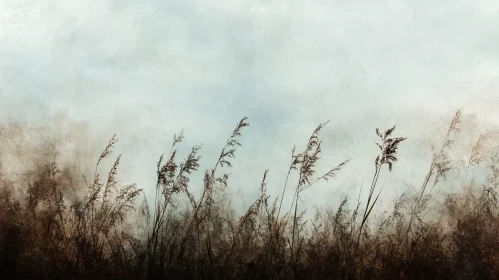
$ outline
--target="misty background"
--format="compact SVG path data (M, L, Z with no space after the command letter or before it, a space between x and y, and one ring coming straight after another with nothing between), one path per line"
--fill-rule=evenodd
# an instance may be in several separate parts
M150 198L154 192L156 164L161 153L168 154L174 134L184 129L185 139L178 154L184 158L192 145L202 144L200 168L193 178L193 186L201 189L204 170L212 167L236 124L243 116L249 117L250 127L245 128L230 174L229 184L236 209L244 209L256 198L264 169L269 168L268 189L274 198L281 193L290 160L292 146L303 148L314 128L322 122L331 120L322 132L324 154L318 169L319 174L347 159L352 159L335 179L317 185L303 193L303 203L312 206L336 205L343 195L357 196L361 184L368 185L373 175L377 152L375 128L386 129L396 125L395 136L409 137L399 147L399 159L392 173L382 173L379 184L386 185L380 203L388 206L409 184L420 185L431 161L431 145L439 145L456 110L462 106L468 117L462 145L470 144L480 132L492 129L499 121L499 1L304 1L210 1L198 0L166 1L162 0L132 1L119 0L19 1L0 1L0 119L3 125L16 123L25 130L16 136L3 135L2 170L11 176L27 166L31 155L42 152L45 139L57 139L62 160L84 173L91 172L98 156L114 133L120 139L112 155L123 154L118 178L125 183L136 182ZM462 151L462 161L467 157L466 146L458 146ZM291 203L291 191L284 202ZM111 160L106 160L106 169L112 165Z

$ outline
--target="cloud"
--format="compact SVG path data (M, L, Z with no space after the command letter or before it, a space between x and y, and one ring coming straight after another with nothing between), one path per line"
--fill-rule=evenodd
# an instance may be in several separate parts
M264 168L271 168L269 188L274 194L280 193L293 144L303 145L314 128L322 121L332 120L325 130L325 166L334 165L349 157L355 158L342 180L355 177L359 180L369 180L371 163L374 156L374 127L387 128L397 123L400 135L413 136L400 148L415 156L421 148L417 138L432 136L420 133L423 126L443 124L459 106L477 113L486 109L492 122L497 115L491 105L498 95L494 90L481 90L493 78L499 76L498 4L494 1L323 1L115 1L52 0L43 2L27 0L0 3L2 27L0 31L0 76L1 118L7 120L20 120L42 124L53 121L50 116L62 111L71 119L88 123L96 132L89 140L102 145L116 132L120 138L124 176L150 188L154 181L154 166L160 154L168 151L172 135L185 127L187 146L203 142L202 170L214 163L221 147L236 123L243 116L249 116L251 125L244 133L243 147L238 154L232 182L241 182L243 200L248 204L256 193ZM419 172L407 169L403 159L390 178L396 181L409 173L416 180L423 174L428 154L420 155ZM331 183L326 187L322 186L310 195L310 200L320 203L327 202L337 184ZM349 191L346 184L341 191Z

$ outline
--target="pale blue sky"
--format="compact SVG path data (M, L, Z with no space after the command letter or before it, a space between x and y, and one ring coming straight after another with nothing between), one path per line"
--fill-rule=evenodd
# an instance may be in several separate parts
M429 160L428 153L431 133L446 125L459 106L494 121L499 120L494 103L499 105L499 82L493 79L499 76L499 1L450 1L389 0L383 1L336 1L330 0L258 1L154 0L140 1L110 0L8 0L0 1L0 116L3 122L14 120L46 125L54 123L54 115L65 114L68 121L87 122L90 132L79 140L81 145L102 147L115 132L120 139L116 152L122 153L122 178L152 190L154 186L154 168L160 153L168 152L173 133L185 129L185 148L203 142L200 175L213 164L226 138L242 116L248 116L251 126L244 131L243 146L238 152L231 179L233 189L240 189L239 196L247 205L255 198L264 169L270 168L268 189L275 195L280 194L293 144L303 145L316 125L325 120L331 120L322 133L325 138L322 170L353 156L353 160L337 179L320 185L304 194L304 203L323 204L338 200L341 193L354 195L353 182L370 181L376 152L374 127L383 129L398 124L397 135L410 137L401 145L400 162L394 167L394 173L381 178L387 185L383 199L388 205L392 196L402 189L404 180L417 184L422 180ZM483 90L492 79L492 85Z

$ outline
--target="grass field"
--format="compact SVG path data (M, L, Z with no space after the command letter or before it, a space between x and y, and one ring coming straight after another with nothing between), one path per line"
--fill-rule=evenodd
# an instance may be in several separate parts
M134 184L122 185L118 183L120 158L113 150L118 139L114 136L95 158L94 172L77 172L57 162L58 152L42 140L39 149L44 152L33 161L26 156L16 164L33 166L30 170L12 177L5 170L15 162L1 161L0 188L0 279L319 279L499 279L499 214L498 210L499 155L487 133L472 141L471 153L467 155L466 170L462 183L444 197L433 197L434 189L445 186L446 175L453 170L452 156L455 140L465 128L462 124L463 113L459 109L452 118L428 166L427 176L413 188L408 188L396 201L388 213L379 213L376 206L386 187L377 183L379 175L397 171L398 150L406 148L406 138L397 134L396 127L374 130L372 135L379 148L379 154L372 155L372 179L356 196L315 214L312 219L306 218L300 200L302 193L321 181L334 180L344 167L352 163L349 159L333 164L328 172L321 173L314 168L321 159L321 132L328 123L320 124L305 141L305 150L293 149L287 178L282 178L282 195L272 197L267 190L267 170L262 175L259 196L243 215L236 215L223 191L236 179L228 176L240 146L240 140L250 121L247 117L240 120L228 137L216 164L204 170L199 165L201 146L194 146L186 155L176 152L184 137L182 132L173 138L170 152L159 157L157 164L156 192L153 201L145 199L144 191ZM204 172L202 193L193 193L190 178L192 172ZM20 129L7 126L2 127L0 136L4 139ZM285 193L293 193L292 208L283 207L282 198ZM106 158L112 158L114 164L104 167L102 162ZM287 180L294 174L299 180Z

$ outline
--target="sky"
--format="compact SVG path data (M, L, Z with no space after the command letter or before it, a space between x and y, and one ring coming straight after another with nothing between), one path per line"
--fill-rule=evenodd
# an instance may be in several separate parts
M380 184L386 184L381 202L385 206L409 184L419 184L423 179L431 158L430 146L442 140L445 128L456 110L461 107L470 115L473 134L499 121L499 51L499 2L492 0L455 1L389 0L378 1L298 0L289 1L123 0L12 0L0 2L0 119L3 123L16 122L48 127L69 137L82 160L93 162L115 132L119 140L113 155L122 154L120 178L125 182L136 182L150 196L154 188L156 163L160 154L169 152L173 135L184 129L185 139L180 149L182 158L193 144L203 144L200 170L193 178L193 189L199 188L204 170L212 167L226 140L239 120L247 115L250 126L244 130L229 179L237 208L242 209L255 199L264 170L270 169L267 188L274 197L282 191L293 145L304 146L313 130L319 123L330 120L322 133L324 154L317 172L321 173L347 159L352 159L333 181L315 186L302 195L305 205L336 205L344 194L355 198L362 182L371 182L377 153L375 128L386 129L397 124L395 135L409 137L400 147L399 159L392 173L384 172L380 178Z

